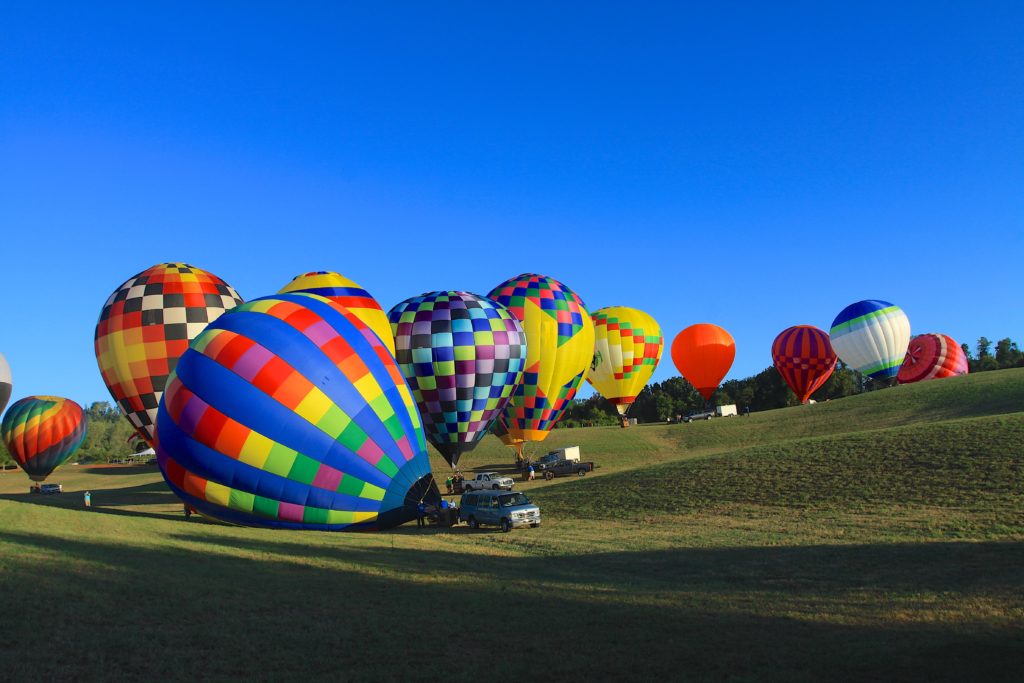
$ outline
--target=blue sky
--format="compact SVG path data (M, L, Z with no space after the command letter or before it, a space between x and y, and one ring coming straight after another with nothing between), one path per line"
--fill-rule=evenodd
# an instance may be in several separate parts
M1024 341L1020 265L1024 242L1024 7L1018 3L902 4L746 3L669 4L485 3L198 3L4 6L0 17L0 222L5 250L0 347L12 366L15 396L58 393L84 402L108 399L91 350L94 325L104 300L124 279L157 262L181 260L215 272L248 299L275 292L295 274L318 269L340 271L370 290L386 309L408 296L439 288L483 292L521 271L549 274L575 289L592 309L614 304L641 307L661 322L668 341L689 323L712 322L729 329L738 343L732 377L746 377L770 365L770 344L777 333L793 323L827 327L844 305L875 297L903 306L915 332L941 332L972 344L980 335ZM666 354L655 380L677 374Z

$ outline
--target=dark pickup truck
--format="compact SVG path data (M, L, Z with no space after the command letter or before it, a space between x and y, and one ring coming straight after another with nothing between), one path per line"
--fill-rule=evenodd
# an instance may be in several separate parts
M585 476L587 472L593 471L594 467L594 462L583 462L576 460L569 460L559 459L553 454L547 454L533 464L535 473L549 480L557 476L566 476L574 474L578 476Z

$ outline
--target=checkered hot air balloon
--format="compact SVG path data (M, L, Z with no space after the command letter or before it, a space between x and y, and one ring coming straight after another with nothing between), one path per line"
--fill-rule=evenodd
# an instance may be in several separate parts
M368 292L355 282L338 273L329 271L315 271L296 276L278 293L290 293L294 292L314 294L323 296L345 307L364 322L385 344L394 356L395 350L393 333L387 316L380 305Z
M930 379L944 378L968 374L968 360L960 345L953 339L946 335L929 333L916 336L910 340L904 360L898 371L897 380L901 385Z
M553 278L535 274L523 274L498 285L487 296L508 308L521 323L527 338L527 360L523 379L500 418L507 430L507 443L515 444L521 456L524 441L543 441L560 418L586 376L593 358L595 333L592 319L580 297L568 287Z
M0 426L0 434L12 457L33 481L42 482L58 467L68 460L82 444L87 434L88 419L82 408L75 401L55 396L31 396L15 402L6 413Z
M830 341L838 357L853 369L874 379L891 379L897 375L905 356L910 338L910 324L906 315L899 307L885 301L865 300L847 306L836 317L830 330Z
M811 395L827 381L836 366L837 358L830 343L828 334L816 327L807 325L789 327L778 335L772 344L772 355L774 366L787 384L796 394L801 403L807 403Z
M637 309L617 306L599 309L592 314L595 330L595 345L594 356L587 379L601 395L614 405L620 415L625 416L629 408L650 379L660 360L663 351L664 341L660 327L650 315Z
M455 466L463 452L471 450L490 429L507 404L515 388L522 379L527 353L526 338L519 321L503 306L489 299L461 291L437 291L410 298L392 308L389 315L396 345L396 359L412 390L422 417L426 436L450 465Z
M440 495L432 477L418 411L396 361L379 337L353 313L323 297L305 294L280 294L244 303L221 316L197 337L179 361L161 401L157 423L157 460L168 485L181 499L204 515L242 525L301 529L342 530L391 527L414 518L418 502L440 503Z
M112 293L102 308L95 332L94 344L97 361L104 381L117 405L140 434L153 446L157 408L169 376L190 342L210 323L243 301L233 288L213 274L183 263L162 263L145 270L126 281Z

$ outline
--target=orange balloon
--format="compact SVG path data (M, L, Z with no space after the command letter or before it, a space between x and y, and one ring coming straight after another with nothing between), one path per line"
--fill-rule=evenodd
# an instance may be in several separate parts
M735 343L731 335L721 327L705 322L687 327L676 336L671 347L672 360L683 377L708 401L729 370L735 358Z

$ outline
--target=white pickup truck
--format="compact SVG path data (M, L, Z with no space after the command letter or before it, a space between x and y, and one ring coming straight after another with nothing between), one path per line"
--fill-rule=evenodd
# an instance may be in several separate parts
M483 472L475 475L474 479L468 479L463 482L463 491L468 492L474 490L496 490L500 489L511 490L514 485L513 479L509 477L500 476L497 472Z

